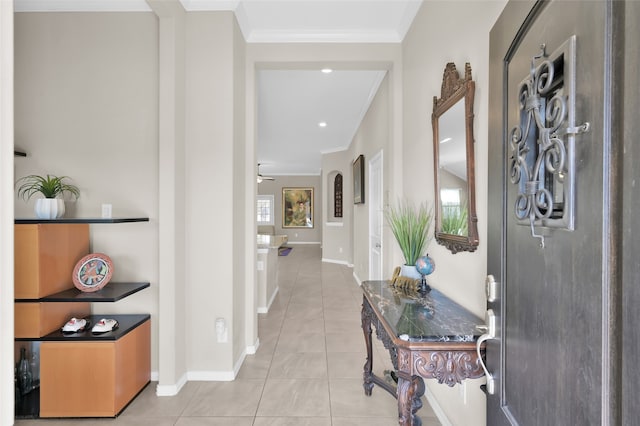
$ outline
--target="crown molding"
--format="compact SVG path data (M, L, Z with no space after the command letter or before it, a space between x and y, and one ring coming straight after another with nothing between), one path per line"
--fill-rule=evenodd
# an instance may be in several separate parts
M152 12L152 10L144 0L14 0L14 12Z

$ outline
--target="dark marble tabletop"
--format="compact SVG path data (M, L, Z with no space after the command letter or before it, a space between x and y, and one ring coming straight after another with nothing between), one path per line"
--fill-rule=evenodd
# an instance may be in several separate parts
M484 321L440 292L434 289L424 295L413 292L409 292L390 286L388 281L364 281L362 285L362 289L375 311L379 312L399 339L411 342L475 342L482 333L475 325L484 325Z

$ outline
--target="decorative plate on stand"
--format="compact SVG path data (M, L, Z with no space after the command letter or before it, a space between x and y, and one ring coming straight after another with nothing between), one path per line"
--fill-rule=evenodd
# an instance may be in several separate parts
M107 255L100 253L93 253L83 257L74 267L72 278L75 286L80 290L84 292L94 292L103 288L111 279L113 272L113 264L111 259Z

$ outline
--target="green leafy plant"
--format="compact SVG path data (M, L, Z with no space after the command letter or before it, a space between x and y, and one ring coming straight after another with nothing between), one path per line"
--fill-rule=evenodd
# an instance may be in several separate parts
M35 175L31 175L20 178L16 183L19 197L26 201L38 193L40 193L46 198L54 198L62 196L66 193L70 194L76 200L80 195L78 187L70 183L65 182L65 179L71 179L66 176L59 176L46 175L46 177Z
M466 205L462 206L443 206L443 211L441 227L443 233L453 235L461 235L465 236L468 235L468 211Z
M384 212L386 221L390 227L393 234L399 245L407 265L415 265L417 259L425 253L431 239L429 234L433 218L432 210L426 203L422 203L418 206L405 200L399 202L394 206L388 206Z

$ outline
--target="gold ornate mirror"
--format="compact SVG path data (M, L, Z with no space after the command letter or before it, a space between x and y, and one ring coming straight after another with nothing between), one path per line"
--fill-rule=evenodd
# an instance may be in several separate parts
M474 115L473 110L475 84L471 77L471 68L469 63L465 63L465 76L461 79L454 63L449 63L445 66L440 98L434 97L434 102L432 118L434 153L434 170L436 202L435 217L435 239L454 253L462 251L475 251L478 245L477 217L475 205L475 170L473 124Z

